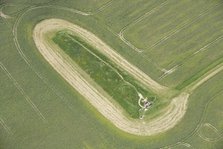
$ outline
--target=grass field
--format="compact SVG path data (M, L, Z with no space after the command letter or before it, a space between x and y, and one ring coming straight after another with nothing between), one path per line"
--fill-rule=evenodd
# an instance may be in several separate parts
M116 34L120 34L122 32L127 41L128 41L137 48L143 50L143 52L138 54L146 61L150 61L158 70L158 72L149 71L149 73L154 73L155 77L154 78L167 85L178 88L182 88L186 86L191 82L190 78L195 75L200 76L199 72L208 67L217 60L222 59L222 51L220 48L222 44L221 40L223 39L222 34L222 1L216 1L211 2L201 1L194 1L190 0L186 1L168 0L166 1L158 1L140 2L135 5L133 1L127 4L128 5L115 4L110 7L98 15L105 21L105 22ZM168 70L172 70L174 72L165 74ZM109 13L113 10L117 10L116 13ZM118 18L123 15L124 21ZM138 9L134 9L135 7L139 7L141 3L142 6ZM124 1L119 1L116 3L124 3ZM125 23L127 24L119 24L119 22ZM194 65L195 63L199 63L199 65ZM111 15L110 18L106 16ZM186 81L189 83L182 83ZM125 7L120 9L119 7ZM135 11L131 11L133 8ZM141 13L137 12L141 10Z
M206 1L200 0L196 1L188 0L178 1L174 0L162 1L151 0L129 1L124 0L118 1L61 1L57 0L53 1L47 0L36 1L32 0L10 1L0 1L2 12L12 17L11 19L0 18L0 88L0 149L17 149L44 148L50 149L73 148L127 148L171 148L175 149L186 148L219 149L223 148L223 136L222 103L223 73L221 72L203 84L192 93L190 97L186 114L176 127L158 135L147 137L139 137L122 132L116 128L99 113L77 92L66 83L44 59L38 51L32 39L32 31L36 23L46 18L61 18L82 26L95 34L133 64L157 81L170 87L182 90L197 78L218 64L221 64L222 50L221 42L223 15L221 1ZM128 26L123 33L124 37L136 47L144 51L140 53L131 48L119 38L118 34L125 26ZM164 72L163 68L170 69L176 65L180 65L174 72L160 79ZM74 13L70 9L76 9L88 12L98 12L87 16ZM163 42L153 48L149 48L158 41ZM19 49L15 43L15 36L18 36ZM137 20L141 18L139 22L128 25ZM190 55L201 49L198 54ZM69 9L62 9L54 6L58 6ZM31 10L30 7L39 7ZM154 10L151 14L146 12ZM193 22L194 18L199 20ZM171 35L168 39L164 38ZM181 27L187 24L185 28Z

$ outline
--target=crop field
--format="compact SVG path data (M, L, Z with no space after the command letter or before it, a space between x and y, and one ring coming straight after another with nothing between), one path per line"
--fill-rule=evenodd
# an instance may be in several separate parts
M223 149L223 59L223 3L219 0L208 1L204 0L136 0L38 0L0 0L0 122L0 149L62 149L77 148L83 149L176 149L186 148L199 149Z
M143 2L139 3L145 7L145 10L141 8L131 12L132 7L138 6L131 2L130 4L124 5L119 4L112 7L112 5L108 11L105 10L101 15L104 19L107 25L111 27L116 34L124 36L124 39L132 45L135 48L144 52L139 53L144 60L149 61L155 65L159 72L155 74L155 79L167 85L181 89L193 81L193 77L202 75L199 72L205 69L210 69L212 64L217 61L220 63L222 62L222 51L221 49L223 36L222 35L222 8L223 6L221 1L208 2L204 1L194 1L190 0L186 1L168 0L163 2L151 1L144 5ZM121 11L114 11L117 13L112 13L111 18L107 15L111 15L110 11L115 9ZM121 16L129 21L120 19L116 16ZM193 65L195 63L200 63L197 66ZM127 23L125 24L119 24L119 20L122 23ZM127 8L118 8L123 6ZM119 0L118 3L124 2ZM138 11L142 11L139 15Z

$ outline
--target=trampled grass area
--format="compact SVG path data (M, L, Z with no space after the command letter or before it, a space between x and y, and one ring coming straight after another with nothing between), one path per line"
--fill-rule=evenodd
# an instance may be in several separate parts
M222 118L222 94L219 94L223 87L223 74L220 73L197 89L191 96L189 100L187 112L182 121L174 128L165 133L149 137L138 137L129 135L118 130L105 119L90 105L55 72L43 58L36 48L32 40L32 30L37 22L49 18L61 18L79 25L91 31L116 50L124 57L152 77L157 79L162 74L161 70L157 69L140 54L134 51L126 45L106 29L110 22L106 23L105 18L109 21L109 14L118 14L113 16L114 22L110 25L111 29L117 32L127 24L150 10L149 4L156 1L137 1L115 1L98 15L84 17L67 11L54 8L40 8L26 13L21 20L18 27L18 40L23 51L31 65L28 65L22 58L15 46L12 33L13 26L18 16L16 7L12 6L8 6L11 10L13 19L0 19L0 60L20 85L24 91L36 105L46 118L47 123L42 122L32 108L6 75L2 69L0 69L0 117L13 133L13 135L9 135L1 123L0 126L0 148L7 149L30 149L45 148L49 149L74 148L121 148L125 149L138 148L158 148L171 146L172 149L187 148L188 143L192 148L213 149L223 149L223 139L212 142L206 141L199 137L197 131L201 123L210 123L221 132L223 131ZM215 42L206 50L199 53L192 59L188 61L174 73L164 79L159 81L174 87L195 72L193 68L197 70L198 72L216 60L216 57L221 58L221 51L222 42ZM187 1L183 0L182 3L191 2L192 10L201 10L222 1ZM27 5L33 6L43 2L50 2L46 0L37 1L29 0L20 1L10 0L10 4L21 4L25 9L19 13L23 12L27 9ZM81 4L79 11L86 7L92 7L75 0L71 2L69 8L77 8L76 2ZM122 17L127 20L116 19L120 15L127 10L129 11ZM133 39L138 45L145 44L146 40L143 42ZM66 5L65 1L57 4L61 6ZM182 12L178 9L174 14L179 14ZM206 21L207 26L211 23L217 22ZM159 2L157 0L154 6L158 6ZM125 32L126 37L131 31ZM169 5L168 10L174 9ZM131 4L135 7L127 8ZM109 11L104 17L101 15ZM143 33L147 33L144 26ZM220 8L212 11L221 11ZM131 18L132 14L138 14ZM164 16L166 11L162 11ZM129 22L126 18L130 17ZM173 22L170 18L169 22ZM35 72L39 73L39 77ZM217 21L222 21L221 18ZM207 31L210 28L206 27ZM179 57L176 54L175 58Z

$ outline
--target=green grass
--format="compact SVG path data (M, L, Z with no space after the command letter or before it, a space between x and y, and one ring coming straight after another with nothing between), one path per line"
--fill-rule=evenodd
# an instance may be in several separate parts
M197 73L192 76L180 84L176 86L176 89L180 90L195 82L197 81L195 80L197 80L204 75L209 71L214 68L220 64L221 64L223 63L223 59L222 57L218 59L212 63L207 67L206 68L201 70Z
M218 54L210 60L206 58L204 51L200 52L203 54L202 59L198 64L197 61L197 56L192 54L208 44L212 42L223 34L222 25L223 23L220 18L223 16L221 10L222 4L217 1L210 3L203 2L199 1L194 2L190 1L169 1L166 6L163 7L154 13L150 15L145 19L127 29L125 33L126 38L131 42L137 47L145 50L144 55L146 55L147 59L151 59L161 68L170 69L177 65L183 68L179 70L168 76L161 81L168 85L175 87L197 73L199 73L197 70L201 71L210 65L213 61L218 59L223 56L221 48L222 44L217 47L213 48L213 44L206 48L212 54L214 50ZM174 73L180 73L180 75L174 75ZM192 67L197 64L199 67ZM167 20L173 20L170 22ZM171 7L173 9L168 9ZM222 41L217 41L220 43ZM168 37L166 40L165 37ZM144 34L144 36L140 35ZM171 35L170 37L167 36Z
M91 12L97 12L100 8L105 6L109 4L111 0L89 0L73 1L66 0L62 0L58 1L55 1L50 4L62 6L69 8L73 8L84 11Z
M12 28L16 18L17 18L16 7L10 7L12 13L13 19L7 20L1 19L0 22L0 53L0 60L20 85L26 93L45 116L48 123L43 123L25 100L24 96L19 92L4 72L0 68L0 116L11 129L15 135L12 136L8 135L4 128L0 124L0 148L5 149L37 149L41 148L54 149L58 149L65 148L69 149L78 148L91 148L95 149L112 148L130 149L134 148L141 149L155 149L171 145L173 149L186 148L185 146L181 146L176 142L185 142L191 144L194 148L209 149L223 149L223 139L213 142L207 142L201 139L197 133L197 125L204 123L211 123L219 130L223 131L222 120L222 108L223 104L222 100L223 96L221 93L223 86L223 72L220 73L198 88L195 91L189 98L187 113L177 126L166 132L155 136L145 137L132 136L119 130L103 117L91 105L63 80L49 64L45 60L37 50L32 39L32 31L36 23L44 19L56 17L64 19L79 25L95 34L129 61L154 78L157 79L161 73L155 66L142 57L142 55L132 50L121 41L117 37L107 30L109 17L115 19L109 22L115 22L110 26L112 30L117 31L130 22L150 9L148 5L150 2L159 5L160 1L130 1L120 0L113 3L99 14L89 17L80 16L73 13L52 8L41 8L28 12L22 19L18 27L18 39L24 53L28 58L32 68L26 64L19 54L13 42ZM179 68L175 73L163 80L158 81L174 87L178 84L197 72L201 71L215 61L216 57L220 59L222 52L222 42L214 44L202 53L198 54L192 59L184 63L184 67ZM190 2L191 12L199 11L221 1L187 1L183 0L182 3ZM27 2L30 6L39 2L36 1L22 0L24 1L9 1L12 3L24 5L25 9ZM81 4L80 8L92 7L75 0L76 1L69 1L70 8L78 7L75 3ZM124 15L124 21L115 18L127 11L129 12ZM39 73L43 79L39 78L33 70ZM181 10L176 10L175 14L181 14ZM58 4L62 6L66 5L65 1ZM216 23L207 20L206 24ZM134 39L139 44L146 44L139 41ZM130 4L132 4L131 9L127 10ZM143 30L143 36L148 33ZM212 11L221 11L220 8ZM40 3L49 1L41 0ZM173 9L170 4L169 10ZM163 54L169 51L164 50ZM106 17L102 17L104 12ZM186 4L184 9L188 8ZM201 43L198 39L197 43ZM162 14L165 15L165 10ZM222 19L217 20L222 22ZM178 57L178 54L173 57ZM61 1L54 1L55 3Z
M125 109L132 118L139 118L140 114L139 111L140 107L138 104L138 100L139 98L138 93L142 94L144 97L148 97L149 102L155 102L151 108L152 109L159 107L161 103L157 95L156 95L144 87L123 70L119 68L110 60L87 43L76 36L72 35L65 31L58 31L52 40L73 60L80 66L80 68L84 70L90 77L92 79L99 85L115 100Z
M199 126L196 133L186 140L186 142L190 142L191 145L195 148L200 148L201 145L203 145L205 149L213 149L211 148L220 149L223 147L222 140L223 142L223 139L219 137L219 133L221 137L223 133L223 121L220 117L222 116L222 110L220 110L222 105L223 90L219 88L218 90L216 87L215 87L217 83L215 81L215 85L213 81L213 85L210 86L213 88L215 88L211 91L212 93L209 97L208 95L209 101L210 102L207 102L205 107L205 111L202 118ZM213 126L217 129L218 134L217 134L209 127L203 126L201 125L207 124L207 123L212 125ZM199 137L199 134L201 134L203 138L204 137L211 139L211 141L206 141ZM210 85L210 83L209 82L206 86ZM221 74L218 75L222 75L222 72Z
M101 20L114 31L118 33L122 28L130 24L135 20L141 16L145 13L151 10L156 7L157 7L163 2L165 2L165 0L160 0L158 3L156 0L152 0L148 1L144 0L133 1L127 0L129 1L122 0L118 0L120 1L113 1L113 3L111 3L111 6L106 8L104 11L96 15L100 17L98 18Z
M95 1L89 0L74 1L64 0L38 0L40 1L32 0L19 0L21 1L15 0L5 1L3 0L2 4L8 4L6 3L14 4L11 6L16 8L11 8L15 10L18 9L17 6L21 6L20 5L24 7L35 5L52 5L63 6L69 8L73 8L84 11L93 11L91 12L98 11L96 10L110 2L110 0L93 0ZM10 7L9 9L11 9Z
M137 2L131 1L126 4L122 4L126 2L125 0L116 2L101 13L97 15L98 19L105 24L116 34L120 32L122 28L125 28L124 37L136 47L145 51L137 54L141 57L141 61L154 66L157 70L149 71L150 67L144 67L144 71L146 72L156 80L162 84L175 88L196 74L198 76L201 71L222 57L223 55L221 48L222 44L221 40L214 41L223 35L223 31L222 27L223 23L222 18L222 2L217 0L215 1L208 2L201 0L196 1L190 0L184 1L168 0L162 5L164 1L146 1L141 0ZM162 69L169 70L175 66L179 66L176 71L160 80L159 77L163 74ZM208 44L211 44L206 49L196 55L192 54ZM113 9L115 13L111 13ZM140 7L142 9L136 9Z

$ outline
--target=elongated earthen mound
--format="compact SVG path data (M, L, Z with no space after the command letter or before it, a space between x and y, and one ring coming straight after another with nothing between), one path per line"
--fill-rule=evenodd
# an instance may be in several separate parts
M126 60L92 33L76 25L66 21L59 19L49 19L41 22L36 25L33 32L33 38L38 49L43 56L56 71L73 87L91 103L100 113L110 121L117 127L122 130L131 134L145 136L153 135L159 133L164 132L173 127L181 120L185 113L187 108L187 101L189 94L184 92L179 95L173 99L164 114L149 121L135 120L127 117L123 114L122 109L120 109L108 100L104 95L99 92L88 82L78 73L78 69L63 58L54 48L60 48L55 45L51 45L50 43L46 41L44 37L47 32L55 32L60 30L67 29L73 32L96 48L101 52L108 57L125 70L147 86L156 93L160 93L168 91L169 89L157 83L144 73Z

